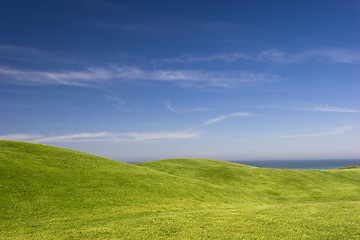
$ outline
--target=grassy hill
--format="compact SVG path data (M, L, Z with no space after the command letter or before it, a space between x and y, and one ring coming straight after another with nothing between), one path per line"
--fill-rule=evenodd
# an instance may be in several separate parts
M241 193L239 197L252 202L282 203L287 202L300 202L347 200L358 200L359 196L360 184L359 171L354 171L326 170L299 170L279 169L259 168L233 163L201 159L175 159L171 160L167 160L147 162L136 164L173 175L180 176L212 184L227 189L231 189L233 195L237 192Z
M135 164L128 164L74 151L37 144L8 141L0 141L0 239L191 239L360 239L360 168L332 170L295 170L258 168L232 163L200 159L178 159L157 161Z

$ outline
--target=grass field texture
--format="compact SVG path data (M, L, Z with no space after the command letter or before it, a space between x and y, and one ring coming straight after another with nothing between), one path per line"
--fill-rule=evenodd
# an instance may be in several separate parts
M37 144L9 141L0 141L0 239L204 239L360 239L360 168L325 170L296 170L259 168L219 161L200 159L173 159L132 164L128 164L74 151Z

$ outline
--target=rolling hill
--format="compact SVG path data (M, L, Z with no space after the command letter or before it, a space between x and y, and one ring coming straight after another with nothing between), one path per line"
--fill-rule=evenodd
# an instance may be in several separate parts
M295 170L258 168L220 161L200 159L173 159L133 164L128 164L79 152L38 144L10 141L0 141L0 239L200 239L360 239L360 168L329 170Z

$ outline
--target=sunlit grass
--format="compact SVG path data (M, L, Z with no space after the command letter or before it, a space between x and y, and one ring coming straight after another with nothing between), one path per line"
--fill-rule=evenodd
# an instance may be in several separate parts
M7 141L0 141L0 239L199 239L360 239L360 168L332 170L303 170L265 169L224 162L198 159L178 159L149 162L132 165L73 151L36 144Z

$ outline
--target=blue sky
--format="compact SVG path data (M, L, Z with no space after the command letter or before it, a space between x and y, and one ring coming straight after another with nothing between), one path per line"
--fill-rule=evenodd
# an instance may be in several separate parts
M109 0L37 1L6 0L0 4L0 138L41 143L78 150L127 162L186 157L226 160L309 159L339 159L360 158L360 93L360 20L360 0L331 1L258 1L114 1Z

